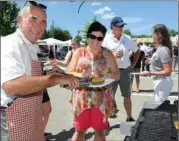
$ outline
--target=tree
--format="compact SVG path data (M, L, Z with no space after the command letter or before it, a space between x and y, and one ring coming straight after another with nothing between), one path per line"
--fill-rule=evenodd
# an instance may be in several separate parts
M173 30L175 29L170 29L168 28L169 35L172 36L176 36L178 33L178 31Z
M49 33L49 31L45 30L45 31L41 38L40 37L41 40L45 39L50 38Z
M79 35L78 35L74 38L77 39L78 41L82 41L82 37Z
M87 24L85 24L84 30L83 28L82 32L85 33L85 36L89 28L92 23L97 21L97 19L95 15L90 23L89 21Z
M54 38L58 40L65 41L71 39L72 37L68 30L62 30L62 29L58 27L53 27L55 26L51 25L50 29L45 31L42 37L40 38L43 39L50 38Z
M89 28L92 23L97 21L97 19L95 15L90 23L89 21L86 25L85 23L84 29L80 32L83 32L82 42L86 44L87 44L87 36L86 38L87 32Z
M127 28L123 30L123 33L127 35L132 36L132 34L130 30L131 29L127 29Z
M139 37L137 38L151 38L152 36L151 35L142 34L137 36Z
M0 4L0 35L5 36L14 32L15 32L15 31L17 27L17 20L16 20L18 13L20 9L15 2L9 1L1 1Z

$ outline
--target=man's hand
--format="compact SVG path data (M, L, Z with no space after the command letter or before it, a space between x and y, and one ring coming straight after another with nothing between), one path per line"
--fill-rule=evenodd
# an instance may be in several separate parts
M123 57L123 53L119 51L117 52L113 52L114 57L117 58L122 58Z
M60 68L57 66L53 66L52 69L52 73L55 74L63 73L64 71Z
M73 89L77 87L79 87L79 81L75 76L71 75L64 75L63 78L63 80L61 84L63 83L63 85L67 86L65 88L69 89Z

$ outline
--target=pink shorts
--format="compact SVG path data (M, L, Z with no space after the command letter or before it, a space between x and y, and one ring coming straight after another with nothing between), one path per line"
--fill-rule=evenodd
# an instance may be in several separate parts
M108 121L107 119L104 123L103 120L104 122L104 117L102 113L99 109L100 108L89 108L91 109L87 109L81 112L79 116L74 120L73 124L74 128L78 131L84 131L90 128L91 127L95 130L99 131L101 130L105 130L108 126Z

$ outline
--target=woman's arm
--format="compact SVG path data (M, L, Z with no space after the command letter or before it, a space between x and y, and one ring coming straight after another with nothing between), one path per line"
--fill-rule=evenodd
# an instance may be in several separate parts
M167 76L171 75L172 70L172 66L171 59L172 61L170 53L168 49L164 47L161 47L159 52L158 53L160 59L163 67L163 70L162 71L154 72L148 72L148 76L152 75L159 76ZM145 76L147 75L147 73L143 73L142 71L142 75Z
M166 63L164 64L163 65L163 70L158 72L150 72L149 71L150 75L161 76L167 76L171 75L172 69L171 64L167 63Z
M76 49L73 54L72 58L66 70L67 70L67 73L71 74L77 77L82 77L82 73L80 73L76 72L76 68L79 57L80 49L81 48L77 49Z
M71 58L72 54L72 51L69 51L66 56L64 61L59 61L58 60L57 65L63 67L67 67L72 57Z
M110 68L111 72L110 72L108 77L112 79L119 80L120 77L119 72L119 71L116 60L112 52L109 50L108 53L108 61Z

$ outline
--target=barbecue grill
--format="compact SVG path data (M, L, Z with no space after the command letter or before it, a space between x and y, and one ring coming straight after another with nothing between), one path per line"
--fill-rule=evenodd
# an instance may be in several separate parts
M126 137L124 141L177 141L178 139L178 101L174 101L173 105L172 103L171 105L169 100L165 101L161 104L155 108L143 108L140 113L138 118L135 124L131 129L131 135Z

